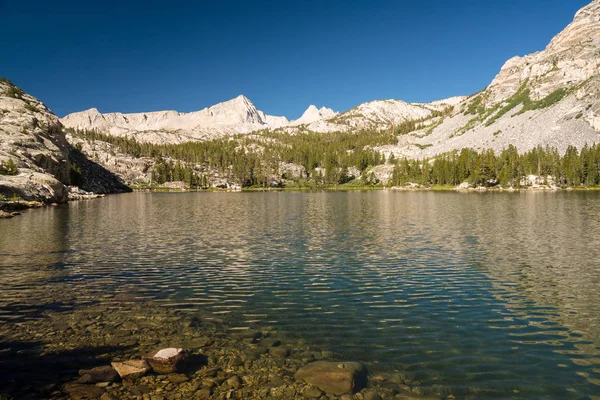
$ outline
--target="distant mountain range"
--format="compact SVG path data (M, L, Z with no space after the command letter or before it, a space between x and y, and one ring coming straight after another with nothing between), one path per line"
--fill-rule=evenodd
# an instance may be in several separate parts
M600 53L600 0L595 0L577 13L572 23L552 40L545 50L523 57L515 57L507 61L490 85L481 92L468 97L457 97L425 104L408 103L398 100L382 100L365 103L339 114L325 107L319 109L311 105L299 120L289 121L284 117L271 116L257 109L247 97L241 96L199 111L188 113L169 111L129 114L114 113L102 114L95 109L70 114L60 120L66 127L96 129L115 135L134 136L137 140L158 143L176 143L199 140L208 140L235 134L242 134L264 129L280 129L292 132L343 132L366 129L393 129L407 121L417 121L414 132L399 131L399 143L379 148L383 153L412 157L426 157L464 147L499 150L512 143L524 151L538 145L551 145L563 150L570 144L581 147L585 144L598 142L600 125L599 77Z
M384 126L399 124L407 120L426 118L450 105L458 104L465 97L458 97L426 104L412 104L397 100L384 100L365 103L341 114L325 107L319 109L311 104L299 119L290 121L286 117L269 115L257 109L247 97L241 95L233 99L195 112L185 113L174 111L163 111L125 114L121 113L101 113L95 108L67 115L60 121L67 127L77 129L94 129L115 135L135 137L138 141L164 144L200 140L209 140L231 135L248 133L259 130L285 128L295 132L299 129L317 132L326 132L345 131L353 129L367 129L375 126L376 130Z

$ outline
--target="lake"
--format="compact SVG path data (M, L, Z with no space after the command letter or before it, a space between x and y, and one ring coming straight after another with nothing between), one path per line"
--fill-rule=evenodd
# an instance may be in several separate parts
M600 399L600 192L454 193L371 191L363 192L133 193L28 211L13 220L0 221L0 325L22 323L45 307L40 292L51 288L65 295L77 308L93 302L114 305L115 294L183 313L204 312L205 318L226 321L229 331L252 329L276 332L287 339L332 351L336 360L363 361L373 374L400 371L419 381L423 394L434 393L461 398L547 398Z

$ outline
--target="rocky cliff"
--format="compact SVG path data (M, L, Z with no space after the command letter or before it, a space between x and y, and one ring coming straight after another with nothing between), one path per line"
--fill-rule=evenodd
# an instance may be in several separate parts
M429 157L449 151L466 147L477 149L491 148L498 151L512 144L525 151L539 145L556 147L563 152L570 145L581 148L586 144L600 143L600 98L600 0L595 0L576 14L572 23L554 38L543 51L521 57L515 57L507 61L487 88L481 92L464 99L455 105L453 114L442 117L432 118L421 125L422 129L399 137L398 144L381 148L385 153L411 157Z
M125 186L113 175L100 166L90 167L84 157L73 162L74 153L66 138L59 120L42 102L15 86L3 78L0 82L0 168L0 194L5 198L18 197L25 200L36 200L48 203L62 203L68 200L68 184L77 183L86 190L92 189L102 193L128 190Z

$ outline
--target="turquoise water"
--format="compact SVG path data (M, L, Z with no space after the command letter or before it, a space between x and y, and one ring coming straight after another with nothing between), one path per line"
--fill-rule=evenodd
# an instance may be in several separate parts
M2 305L28 296L38 281L63 286L77 298L77 288L84 286L100 299L123 292L165 306L189 311L206 310L213 318L227 318L235 328L272 329L283 336L333 351L338 358L365 362L372 371L406 371L430 391L477 398L600 398L600 193L592 192L463 194L422 192L381 192L166 193L114 195L104 199L30 211L15 219L0 222L0 321L9 322L20 315L13 309L3 311Z

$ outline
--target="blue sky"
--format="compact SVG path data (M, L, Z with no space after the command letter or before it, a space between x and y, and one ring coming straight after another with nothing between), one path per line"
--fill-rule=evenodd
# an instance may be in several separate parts
M0 74L42 100L59 116L93 107L103 112L136 112L172 109L189 112L244 94L266 113L298 118L310 103L343 111L365 101L393 98L414 102L425 102L457 95L472 94L487 86L507 58L540 50L571 21L576 11L587 4L589 0L375 0L347 0L257 1L243 0L181 1L76 1L0 0L0 36L2 40L0 56Z

